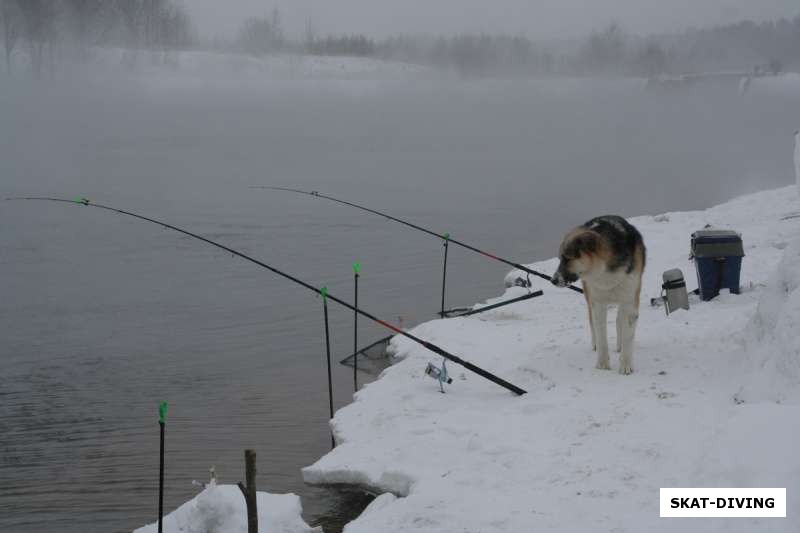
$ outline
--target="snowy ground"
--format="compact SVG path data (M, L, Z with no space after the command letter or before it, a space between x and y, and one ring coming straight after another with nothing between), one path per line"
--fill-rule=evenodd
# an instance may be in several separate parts
M163 523L163 533L247 533L246 507L243 496L236 485L216 485L207 487L196 497L165 517ZM257 492L257 503L259 514L259 531L265 533L312 533L322 531L317 528L311 528L300 518L301 506L299 497L293 494L276 495L263 492ZM157 523L137 529L133 533L154 533L158 532Z
M367 80L442 79L447 73L430 67L397 61L388 61L374 58L339 56L317 56L286 53L254 56L248 54L205 51L191 51L140 50L117 48L93 48L79 52L68 49L61 50L60 60L56 69L63 74L86 75L88 71L94 76L104 73L110 75L133 74L143 78L151 78L162 82L185 83L193 80L204 86L221 86L245 83L261 83L279 80ZM22 71L28 68L29 58L24 49L14 52L12 60L15 70ZM5 68L0 73L5 74Z
M295 54L274 54L257 57L246 54L221 53L198 51L164 52L106 49L95 51L95 59L110 67L119 66L127 67L134 66L144 72L158 72L171 71L176 74L208 76L214 74L224 78L234 77L239 82L250 77L262 77L284 79L389 79L411 76L433 75L436 71L430 68L401 62L394 62L368 58L339 56L315 56Z
M400 532L655 531L797 532L800 528L800 454L796 453L800 425L800 218L780 219L800 209L795 186L742 197L705 211L632 218L644 236L648 251L632 376L618 375L616 357L612 357L612 371L595 370L583 297L536 279L533 285L546 291L542 297L474 317L432 321L416 327L412 332L528 390L521 398L453 364L448 366L455 380L444 395L424 372L427 362L441 362L425 349L400 337L392 345L400 361L356 395L354 403L338 411L332 423L339 446L303 472L307 483L355 483L381 494L362 516L347 526L346 533ZM697 285L693 265L687 260L690 234L708 224L741 231L745 246L741 295L724 294L709 303L692 300L692 309L665 316L663 308L649 307L650 298L658 296L663 270L681 267L690 289ZM659 487L787 487L787 519L659 519ZM549 274L556 268L555 259L530 265ZM524 289L510 287L501 299L520 295ZM614 313L610 313L609 333L613 347Z

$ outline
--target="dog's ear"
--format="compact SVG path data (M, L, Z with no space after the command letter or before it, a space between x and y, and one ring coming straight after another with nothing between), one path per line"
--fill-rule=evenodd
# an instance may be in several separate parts
M592 232L585 232L574 238L574 248L576 257L582 253L596 253L598 246L598 242L597 235Z

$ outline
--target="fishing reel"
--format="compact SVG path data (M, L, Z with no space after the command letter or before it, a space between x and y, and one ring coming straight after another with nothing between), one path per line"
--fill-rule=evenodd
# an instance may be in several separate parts
M432 378L438 381L440 386L440 392L445 393L443 383L452 384L453 379L449 377L446 367L446 359L443 359L441 368L437 367L432 363L428 363L428 364L425 370L425 373Z
M519 276L514 280L513 285L514 286L526 288L530 293L530 288L532 287L532 283L530 279L530 274L527 274L525 279Z

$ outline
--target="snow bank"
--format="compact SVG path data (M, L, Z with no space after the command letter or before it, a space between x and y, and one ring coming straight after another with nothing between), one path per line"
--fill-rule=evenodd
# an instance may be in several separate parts
M782 73L775 76L763 76L750 78L750 84L747 91L749 93L757 92L763 94L796 94L800 87L800 73L788 72L790 73Z
M91 50L91 60L76 64L65 60L59 73L61 77L74 77L78 79L107 79L114 81L124 79L150 91L180 91L202 89L208 91L255 91L259 94L267 88L283 90L307 90L309 81L325 80L325 90L341 91L370 90L387 82L403 81L440 80L447 74L428 67L399 62L357 57L328 57L287 54L278 54L255 57L244 54L222 53L202 51L157 51L110 48L96 48Z
M350 483L399 497L383 496L345 529L346 533L400 532L643 531L796 531L800 502L800 455L794 450L800 437L800 404L797 400L800 310L800 219L780 219L798 208L794 186L742 197L705 211L669 213L631 219L643 234L649 252L631 377L595 369L583 297L534 278L534 289L543 288L545 296L472 317L432 321L414 328L413 332L529 391L520 398L454 364L447 365L455 382L441 395L437 384L423 373L427 362L441 363L433 354L401 337L391 347L401 360L356 394L354 403L340 410L331 423L339 446L302 472L309 484ZM662 271L679 266L692 289L696 286L695 271L688 259L690 233L707 225L741 231L745 246L741 295L722 294L711 302L692 301L692 309L665 316L663 309L648 306L650 298L659 295ZM659 488L685 486L786 486L790 519L710 520L659 520ZM555 258L529 266L549 274L556 268ZM510 287L504 295L487 303L524 294L524 288ZM609 333L613 347L614 313L609 313Z
M246 505L238 487L234 485L213 485L206 488L192 500L184 504L164 518L162 530L166 533L247 533ZM299 497L293 494L280 495L258 492L257 501L259 516L259 533L321 533L321 529L308 526L301 518L301 506ZM157 522L138 529L133 533L157 533Z
M791 242L784 251L783 257L764 290L753 318L749 325L746 340L745 374L748 379L738 396L741 401L769 400L784 403L800 403L800 238Z
M800 131L795 131L795 146L794 155L795 173L797 189L798 194L800 197Z
M138 74L147 77L186 82L193 80L214 86L225 84L234 84L248 81L261 83L297 79L355 80L438 79L446 75L443 71L429 67L410 63L361 57L333 56L317 56L283 53L257 57L246 54L205 51L176 51L106 48L97 47L87 51L88 56L76 62L69 54L61 57L57 66L62 74L84 75L90 71L93 75L104 72L110 74ZM29 57L25 50L18 50L12 59L16 69L24 69L29 67Z

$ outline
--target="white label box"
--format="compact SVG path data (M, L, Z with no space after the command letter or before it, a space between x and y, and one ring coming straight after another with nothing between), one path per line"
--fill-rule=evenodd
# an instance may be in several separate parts
M773 517L786 518L786 488L660 488L660 517Z

